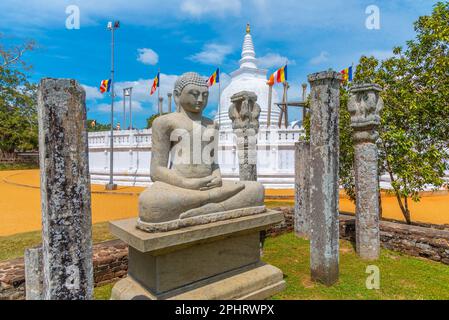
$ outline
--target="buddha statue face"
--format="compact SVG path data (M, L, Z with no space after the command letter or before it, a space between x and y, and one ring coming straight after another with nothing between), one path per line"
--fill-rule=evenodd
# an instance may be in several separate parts
M202 113L207 104L209 95L208 88L204 79L195 73L186 73L177 80L175 84L174 94L174 98L175 102L178 107L183 109L188 112L195 113Z

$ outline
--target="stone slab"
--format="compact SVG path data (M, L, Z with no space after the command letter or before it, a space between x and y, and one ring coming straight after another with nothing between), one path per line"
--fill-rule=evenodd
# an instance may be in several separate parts
M130 246L143 253L161 250L176 250L178 247L191 245L203 241L207 241L216 238L225 237L239 233L250 233L255 230L259 231L266 229L270 226L280 223L284 220L283 213L271 210L267 210L267 212L249 216L210 223L208 224L189 227L171 231L155 233L149 233L136 228L137 222L136 218L114 221L109 224L111 233L122 240Z
M158 294L184 286L194 282L246 266L258 263L260 259L259 250L259 243L260 237L258 231L249 234L245 234L218 240L184 248L164 254L160 254L152 252L142 253L130 247L129 250L129 265L128 274L152 292Z
M196 216L188 217L182 217L186 214L182 214L180 219L173 220L165 222L155 223L150 223L142 221L140 217L138 218L137 223L137 228L147 232L163 232L170 231L192 226L199 225L208 224L214 222L237 218L240 217L252 215L265 212L267 208L264 206L258 206L252 207L242 208L220 212L200 215Z
M192 289L187 285L181 293L177 290L160 295L155 295L147 290L131 277L120 280L114 287L112 291L111 300L211 300L246 300L265 299L285 289L286 284L283 278L282 271L273 266L261 263L250 269L236 271L210 278L200 283L202 285Z

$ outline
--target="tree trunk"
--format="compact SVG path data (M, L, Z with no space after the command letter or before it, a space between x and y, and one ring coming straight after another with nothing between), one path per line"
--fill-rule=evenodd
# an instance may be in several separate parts
M394 187L393 187L398 203L404 217L407 223L407 224L411 224L410 211L409 213L408 206L406 208L402 202L402 200L398 190ZM386 170L388 171L392 185L393 186L394 178L393 174L390 169ZM404 197L406 203L407 205L407 197Z

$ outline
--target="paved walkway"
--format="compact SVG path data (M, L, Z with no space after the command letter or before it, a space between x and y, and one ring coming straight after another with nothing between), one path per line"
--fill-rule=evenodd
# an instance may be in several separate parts
M39 180L39 170L21 170L19 171L0 171L0 236L4 236L24 232L39 230L41 226ZM105 191L104 186L92 185L92 218L95 223L137 216L138 208L138 195L145 188L139 187L120 187L115 191ZM412 219L416 221L440 224L449 224L449 196L447 192L442 195L425 195L419 203L411 202ZM385 218L402 219L402 215L395 198L391 196L383 196L383 212ZM277 198L281 201L293 202L293 190L267 190L266 195L270 198ZM354 212L354 205L344 197L340 198L340 207L342 211Z

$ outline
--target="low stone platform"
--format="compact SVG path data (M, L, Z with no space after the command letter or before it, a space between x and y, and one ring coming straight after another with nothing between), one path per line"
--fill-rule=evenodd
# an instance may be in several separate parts
M118 282L112 290L112 299L120 300L141 299L159 300L166 299L264 299L282 290L285 286L282 271L275 267L263 263L260 259L260 232L284 220L283 213L275 211L268 211L263 213L165 232L149 233L136 228L136 219L122 220L110 223L111 232L129 245L129 260L128 277Z

